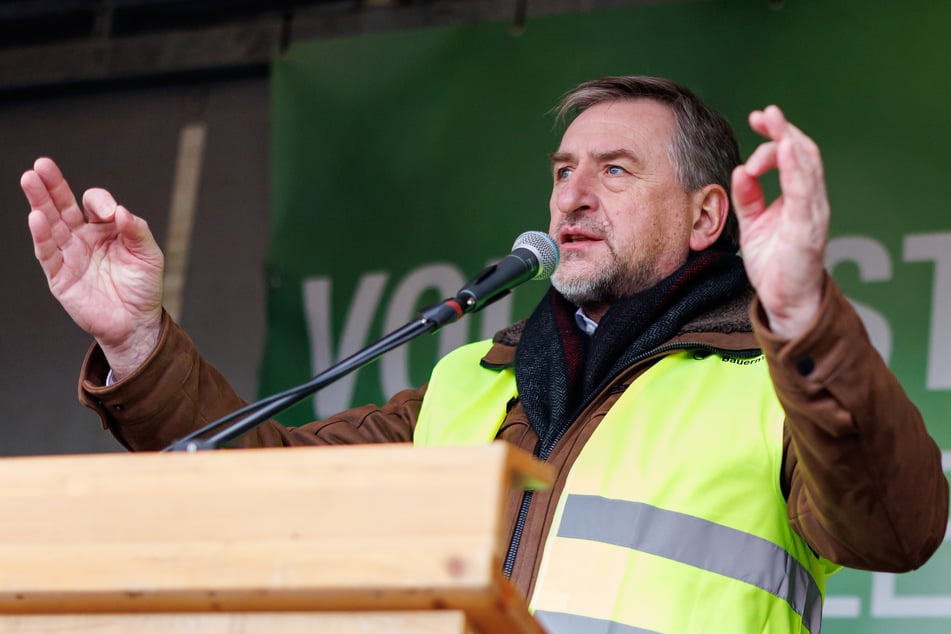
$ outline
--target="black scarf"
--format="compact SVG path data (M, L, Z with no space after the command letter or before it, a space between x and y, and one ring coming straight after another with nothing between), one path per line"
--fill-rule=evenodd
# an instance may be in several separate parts
M578 328L575 319L576 307L551 288L527 321L516 352L515 365L517 385L521 401L531 424L540 439L539 454L545 458L559 437L586 405L616 376L637 358L673 337L691 319L748 291L749 285L741 259L728 251L708 250L692 255L682 267L653 287L614 303L602 318L594 335L590 338Z

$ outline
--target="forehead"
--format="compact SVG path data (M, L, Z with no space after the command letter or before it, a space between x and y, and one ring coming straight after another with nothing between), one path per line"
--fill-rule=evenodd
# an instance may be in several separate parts
M669 106L653 99L639 98L612 101L597 104L584 111L575 118L566 130L561 140L560 151L577 152L600 151L621 148L636 150L642 153L652 148L665 151L674 131L675 117Z

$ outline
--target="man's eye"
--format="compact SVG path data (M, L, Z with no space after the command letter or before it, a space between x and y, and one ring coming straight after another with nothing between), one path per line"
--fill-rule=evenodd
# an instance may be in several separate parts
M556 178L559 180L564 180L568 178L572 173L574 169L567 167L561 167L556 170Z
M626 173L626 170L619 166L613 165L609 165L606 170L609 175L622 175Z

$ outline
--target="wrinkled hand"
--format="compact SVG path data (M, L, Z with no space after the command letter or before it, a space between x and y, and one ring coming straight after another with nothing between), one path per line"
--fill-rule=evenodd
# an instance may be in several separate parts
M749 122L754 130L768 139L755 150L745 164L737 167L732 174L732 194L740 228L740 244L747 273L769 319L770 328L782 337L794 338L804 333L816 317L821 299L824 276L824 253L828 235L829 208L820 153L813 140L787 121L779 107L769 106L763 110L751 112ZM778 169L781 194L767 206L758 178L772 169Z
M155 347L160 329L163 267L164 258L145 221L118 205L110 193L102 189L90 189L84 193L82 209L57 165L49 158L40 158L21 178L21 187L31 207L29 222L36 257L42 266L52 293L74 321L100 343L117 379L128 375L144 361Z

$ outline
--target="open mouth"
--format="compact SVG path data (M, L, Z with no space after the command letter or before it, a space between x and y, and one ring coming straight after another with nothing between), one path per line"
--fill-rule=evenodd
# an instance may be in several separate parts
M576 230L563 230L560 234L560 239L561 243L575 243L593 241L601 241L603 238L595 234Z

